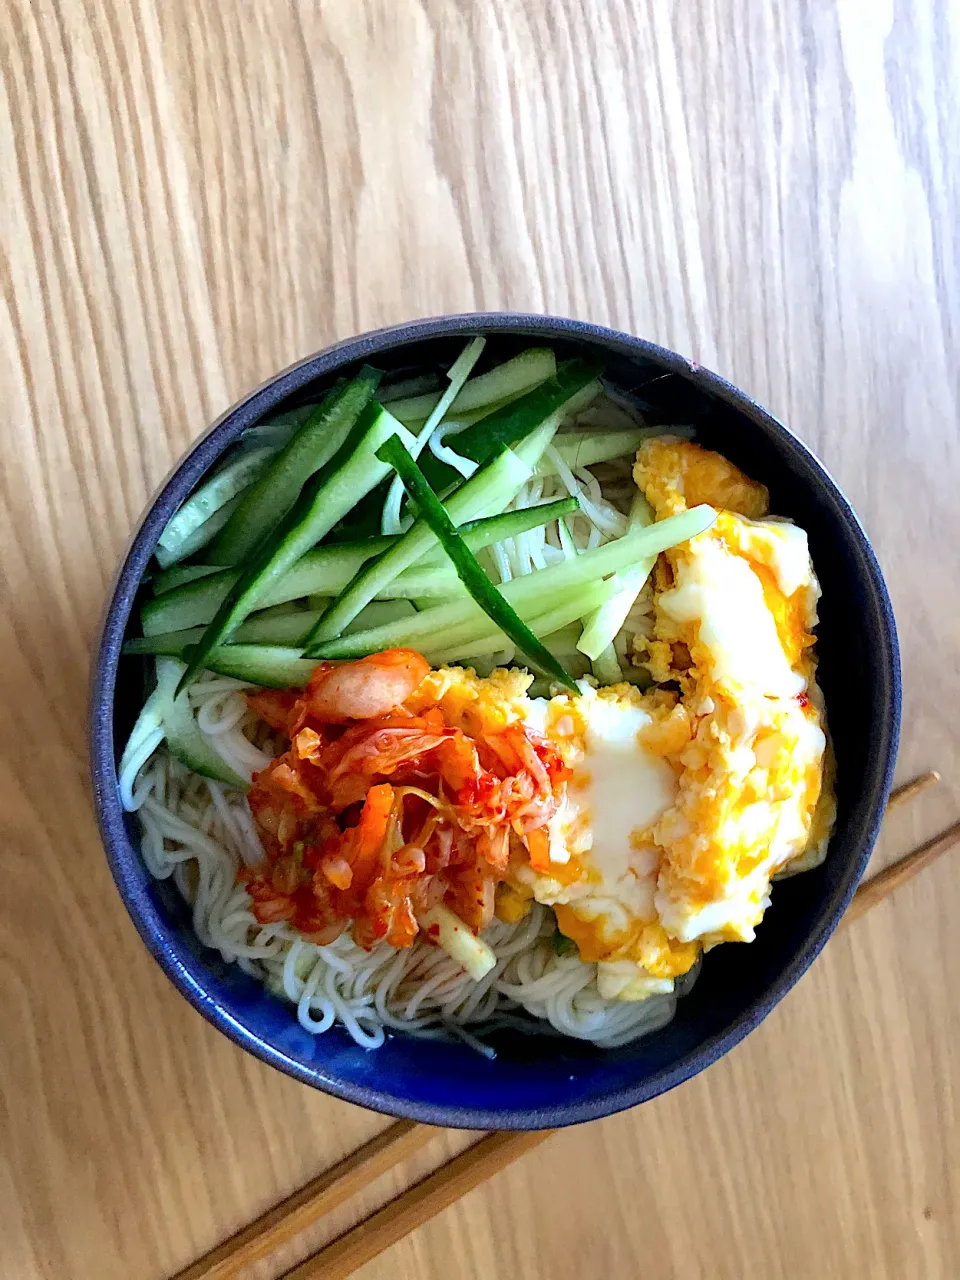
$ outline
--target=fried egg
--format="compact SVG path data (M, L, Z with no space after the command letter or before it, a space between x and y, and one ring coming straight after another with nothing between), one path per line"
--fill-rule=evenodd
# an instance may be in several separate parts
M647 660L655 680L675 682L681 692L677 711L688 721L689 739L678 751L676 742L666 744L663 755L679 769L677 802L644 834L660 855L656 904L660 921L671 937L709 947L726 940L750 941L769 901L770 879L798 858L808 867L823 859L835 809L827 752L823 700L815 679L812 633L820 591L810 558L805 531L784 520L755 518L765 505L767 494L724 459L689 442L663 439L646 443L639 452L634 476L659 517L681 509L687 500L702 501L702 474L709 469L735 508L722 509L712 530L667 553L658 569L654 633ZM699 482L690 493L685 479L693 474Z
M820 591L803 529L767 515L768 493L721 456L685 441L661 437L642 445L633 474L658 519L706 501L720 512L712 529L660 556L653 580L654 629L635 654L661 687L643 693L628 683L598 690L581 680L579 693L533 700L499 674L498 694L509 696L509 717L518 716L557 745L572 774L549 826L549 871L521 857L510 864L512 892L553 907L560 931L576 943L581 959L598 964L598 987L605 997L637 1000L672 989L676 978L693 968L701 952L725 941L750 942L768 904L772 878L817 865L823 859L836 811L822 697L816 683L812 633Z
M598 962L603 992L634 1000L664 989L694 964L700 952L724 941L751 941L770 899L771 878L822 862L835 813L822 698L816 683L812 646L819 590L804 531L788 521L764 517L768 494L725 459L688 442L660 438L642 446L634 475L659 519L702 501L720 509L714 528L663 556L655 577L653 634L640 655L663 688L643 695L628 686L553 699L533 716L553 740L564 746L575 777L551 829L551 859L559 868L553 877L525 870L522 877L537 899L554 907L560 929L577 943L582 959Z

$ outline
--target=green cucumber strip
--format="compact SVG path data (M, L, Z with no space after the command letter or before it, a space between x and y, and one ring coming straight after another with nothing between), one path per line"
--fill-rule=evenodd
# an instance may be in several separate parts
M240 644L257 644L302 647L323 610L296 610L290 613L278 614L265 610L250 616L235 632L231 641ZM188 647L199 642L204 634L201 626L151 636L137 637L125 642L122 652L127 655L165 655L182 657ZM348 627L346 633L401 621L416 614L414 606L406 598L371 602Z
M208 546L225 526L242 501L242 492L227 502L206 521L184 539L179 548L176 563L171 562L165 554L155 549L155 556L161 568L169 563L171 568L178 567L180 561L186 560Z
M643 440L662 433L663 428L636 428L627 430L604 432L575 431L559 433L553 440L553 444L563 460L572 470L579 467L588 467L599 463L634 454ZM543 459L538 469L540 475L554 474L554 466L548 457Z
M504 512L460 525L458 531L470 548L474 551L562 518L576 511L580 505L575 497L566 497L536 504L522 509ZM432 551L430 557L440 554Z
M580 360L573 360L559 365L556 374L505 406L487 415L454 437L456 454L477 463L485 462L501 445L512 446L558 414L556 425L560 424L572 401L578 404L581 392L592 398L599 392L598 374L603 371L601 365ZM439 492L460 478L455 469L430 454L424 456L422 470L433 490Z
M378 458L396 468L410 496L448 554L461 580L475 601L536 666L575 691L576 685L553 656L521 620L510 605L498 591L457 532L448 514L399 437L392 437L378 450Z
M300 648L274 647L255 645L226 645L215 649L207 655L204 664L206 669L260 686L284 689L304 687L318 664L315 660L302 658Z
M237 443L239 449L269 448L274 454L285 446L299 428L317 408L317 404L307 404L278 414L245 430ZM334 384L334 389L344 385L347 380L342 378Z
M397 599L371 601L347 628L347 634L370 627L398 622L405 618L415 617L417 611L410 599Z
M430 400L437 397L430 393L439 393L441 382L440 375L429 373L414 376L380 387L378 394L379 402L385 406L402 400L406 400L421 396L429 396Z
M124 642L122 653L126 655L163 655L181 658L187 647L196 643L203 637L203 627L195 627L149 636L136 637Z
M258 605L263 605L272 587L276 586L296 563L309 550L365 495L389 472L389 464L377 456L381 446L394 435L412 442L412 436L385 410L375 402L368 405L334 458L308 481L290 514L261 546L214 616L201 642L194 649L181 683L185 687L203 667L206 656L225 641Z
M584 613L584 630L576 647L595 663L612 645L615 637L622 628L627 617L656 562L656 556L649 556L617 574L621 590L593 613ZM632 504L629 521L629 529L642 529L650 526L654 515L643 495L638 493Z
M614 580L601 580L586 585L577 592L575 599L568 599L548 610L526 620L531 632L539 638L548 637L569 626L579 618L585 608L599 608L617 589ZM471 640L452 645L446 644L437 649L425 649L423 654L434 666L447 665L454 659L484 656L504 648L510 642L502 630L486 629ZM564 651L553 644L546 644L555 657Z
M421 516L408 531L375 561L364 565L354 580L328 610L307 643L308 651L312 644L340 635L363 607L405 570L414 564L437 544L438 536L428 519ZM456 525L475 518L492 507L500 510L512 500L533 473L533 468L506 448L447 499L445 509L452 524Z
M597 657L593 659L591 664L594 676L601 685L611 685L623 682L623 674L612 642Z
M395 539L379 538L358 544L334 544L309 551L265 597L263 608L314 595L328 598L343 591L364 563L392 546ZM150 601L143 607L141 618L145 638L208 624L239 577L238 571L220 569L215 566L181 566L166 573L204 569L205 582L186 580L180 588L162 591L162 600ZM459 531L473 551L568 515L578 507L575 498L566 498L495 516L471 521L461 526ZM437 550L393 582L391 599L405 600L421 594L427 597L461 592L463 588L442 552ZM128 652L156 652L148 647ZM156 583L166 575L157 575Z
M450 406L450 416L460 420L467 413L517 398L556 373L556 361L553 351L548 348L532 348L484 373L467 381ZM391 412L406 425L426 420L435 411L439 398L436 394L426 394L394 402Z
M265 619L293 614L302 614L311 606L298 599L290 601L281 602L258 610L256 616L260 619ZM312 606L315 610L326 606L325 598L322 603Z
M151 579L150 584L154 596L158 596L183 586L190 582L222 572L221 566L200 564L177 564L157 574Z
M415 458L419 456L434 430L444 418L451 404L462 388L486 344L485 337L475 337L465 346L460 355L448 371L447 376L449 383L417 435L411 452ZM381 529L384 535L399 534L402 530L400 519L400 511L404 490L399 477L395 476L389 487L382 514Z
M599 578L608 576L702 533L714 523L717 513L708 505L701 505L644 528L629 532L621 538L562 562L512 580L499 588L499 593L517 610L542 612L560 602L563 595ZM454 628L468 626L483 617L483 611L474 601L461 598L426 610L397 625L375 628L317 646L318 653L325 658L350 658L398 646L418 647L434 636L443 636L446 642Z
M616 592L603 606L584 616L584 630L576 647L594 662L613 644L614 638L621 629L638 595L654 566L656 557L650 557L614 576L617 586Z
M381 553L389 545L389 540L378 538L356 544L343 544L313 549L305 554L279 582L272 586L259 603L264 608L312 594L335 595L345 588L365 560ZM237 570L219 569L216 573L181 586L145 603L141 612L141 622L144 635L148 636L205 624L211 621L241 576Z
M247 789L249 784L226 763L206 740L197 725L186 692L177 695L175 691L185 669L183 663L168 657L159 657L157 661L157 690L159 697L159 709L168 750L185 765L198 773L243 790Z
M375 393L381 375L378 370L365 366L356 377L342 386L332 390L299 428L262 476L250 489L211 548L209 559L214 563L229 565L243 562L290 511L309 477L322 469L337 453Z
M241 453L231 459L189 496L167 524L157 543L154 554L162 568L168 568L207 543L202 541L197 545L196 536L203 526L208 526L208 521L254 482L269 466L274 451L264 448ZM219 530L207 527L210 541Z
M161 715L161 699L158 691L155 687L144 704L125 745L117 769L117 780L121 803L126 811L133 807L132 789L139 771L163 740L163 727Z

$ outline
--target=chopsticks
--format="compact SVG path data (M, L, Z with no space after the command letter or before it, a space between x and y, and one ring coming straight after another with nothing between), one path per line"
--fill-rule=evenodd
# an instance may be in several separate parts
M550 1136L554 1130L491 1133L397 1197L371 1216L281 1276L279 1280L342 1280L389 1247Z
M402 1119L395 1123L334 1166L311 1181L175 1276L172 1280L225 1280L276 1250L318 1220L364 1189L384 1173L417 1152L442 1130Z
M888 798L885 815L892 809L912 800L923 791L932 785L940 781L940 773L935 770L930 770L893 790ZM907 855L906 860L913 855Z
M285 1273L278 1280L342 1280L551 1135L555 1130L491 1133L386 1204L382 1208ZM280 1247L418 1151L443 1130L401 1120L176 1275L172 1280L227 1280ZM959 821L859 886L841 922L841 927L855 921L960 841ZM940 778L933 770L896 789L889 798L888 811L909 802Z

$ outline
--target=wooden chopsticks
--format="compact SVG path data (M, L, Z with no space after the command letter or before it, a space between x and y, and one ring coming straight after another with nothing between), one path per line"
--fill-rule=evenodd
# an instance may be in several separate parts
M529 1132L492 1132L395 1198L372 1215L282 1275L279 1280L342 1280L556 1131L546 1130ZM309 1226L364 1189L389 1170L418 1151L443 1130L407 1121L399 1121L175 1276L172 1280L227 1280L284 1245ZM877 874L859 888L841 922L843 927L860 917L960 841L960 821ZM890 796L887 811L910 801L940 778L933 770L896 789Z
M389 1247L550 1136L554 1130L491 1133L397 1197L371 1216L284 1274L279 1280L342 1280Z
M284 1200L175 1276L172 1280L225 1280L289 1242L292 1238L368 1186L385 1172L417 1152L442 1130L403 1119L397 1122Z

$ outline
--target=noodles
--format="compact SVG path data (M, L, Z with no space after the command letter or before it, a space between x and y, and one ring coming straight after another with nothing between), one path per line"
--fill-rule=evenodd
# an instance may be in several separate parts
M255 919L245 887L236 880L239 869L257 857L258 847L247 801L240 793L196 775L161 749L141 769L131 797L143 829L142 852L150 873L159 880L172 877L192 909L193 928L201 941L267 984L268 989L296 1006L297 1021L312 1034L322 1034L339 1022L357 1044L372 1050L382 1044L389 1030L422 1036L455 1035L489 1054L476 1032L514 1025L520 1012L548 1022L558 1033L613 1048L663 1026L672 1017L676 996L659 996L637 1003L603 999L597 989L595 965L554 954L552 914L537 903L517 925L497 921L482 935L496 955L496 966L476 983L445 953L425 940L399 952L383 943L367 953L346 933L324 947L305 941L285 922L261 926ZM212 743L242 735L237 708L243 697L212 679L196 684L194 697Z
M536 902L515 924L495 919L482 935L496 962L477 982L446 952L419 934L410 947L396 948L382 941L367 951L355 942L349 928L324 946L308 940L286 918L265 924L258 920L247 884L263 873L266 856L247 797L237 790L191 771L163 747L163 731L143 715L120 764L119 781L122 806L140 816L143 858L152 877L172 880L190 907L196 937L295 1007L298 1022L309 1034L322 1035L338 1024L364 1049L378 1048L390 1032L459 1039L487 1057L496 1056L482 1037L505 1028L533 1033L557 1033L610 1049L665 1026L674 1014L677 992L635 1002L601 996L596 965L554 950L554 912ZM569 518L525 531L488 548L485 557L501 584L568 559L625 534L632 484L629 457L604 465L604 484L588 469L568 466L556 448L549 447L550 475L533 474L507 509L521 510L570 495L578 499L579 509ZM243 681L206 673L188 688L189 703L204 741L234 772L247 779L267 768L288 744L250 710ZM469 476L477 465L444 442L463 428L448 421L437 426L425 443L436 457ZM651 592L643 588L618 639L622 658L637 637L651 634ZM484 667L512 661L513 646L483 660ZM627 418L622 409L607 409L617 426Z

